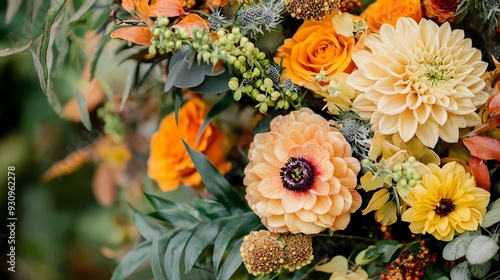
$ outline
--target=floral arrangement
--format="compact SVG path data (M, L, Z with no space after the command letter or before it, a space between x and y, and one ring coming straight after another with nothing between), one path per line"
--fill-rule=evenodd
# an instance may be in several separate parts
M61 13L70 4L60 1L48 11L38 53L32 52L44 92L55 111L65 118L92 129L94 113L103 133L90 146L81 148L45 172L44 181L71 173L88 161L96 165L94 194L103 207L116 204L118 192L131 204L136 235L113 274L113 279L127 279L145 268L156 279L498 279L500 275L499 249L500 221L500 62L499 34L500 2L495 0L407 0L343 1L267 0L124 0L101 6L95 1L83 1L77 12ZM79 21L99 22L94 32L84 34L88 56L75 95L62 105L50 82L54 32ZM4 55L18 53L32 47L32 43L24 49L5 51ZM134 187L141 190L140 195L129 195Z

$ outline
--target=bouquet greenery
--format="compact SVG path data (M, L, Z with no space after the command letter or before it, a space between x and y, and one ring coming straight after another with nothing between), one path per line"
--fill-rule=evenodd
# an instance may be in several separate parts
M34 32L26 45L1 51L2 56L31 52L43 92L56 113L98 135L90 145L82 147L55 164L43 175L45 181L72 173L88 162L96 165L93 188L96 199L105 207L127 200L133 213L129 242L124 242L113 279L499 279L500 191L500 62L499 31L500 3L496 0L378 0L374 1L332 0L172 0L70 1L53 1L43 20L41 35ZM79 65L79 77L72 80L70 90L54 87L54 80L65 79L61 65L69 59ZM27 27L32 25L39 1L28 1ZM9 0L8 18L15 14L19 5Z

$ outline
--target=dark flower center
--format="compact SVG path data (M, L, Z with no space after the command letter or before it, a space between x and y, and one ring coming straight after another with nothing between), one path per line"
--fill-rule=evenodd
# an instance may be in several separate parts
M442 198L441 200L440 198L439 204L435 209L435 213L440 216L443 217L447 216L450 213L455 210L455 206L453 203L451 199Z
M280 174L282 182L283 187L289 190L297 192L304 192L308 190L312 187L314 183L315 173L315 169L313 165L302 157L298 158L292 156L281 170Z

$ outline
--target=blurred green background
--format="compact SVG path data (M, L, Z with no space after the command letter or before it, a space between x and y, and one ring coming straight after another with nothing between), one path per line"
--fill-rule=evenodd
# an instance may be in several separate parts
M92 136L81 124L75 124L61 119L49 106L46 97L41 90L30 53L25 53L0 59L0 89L1 93L0 112L1 119L0 128L0 223L0 279L52 279L109 279L116 263L113 257L114 249L119 248L125 234L120 224L120 218L123 218L124 206L120 204L111 208L104 208L97 203L91 189L93 166L88 164L74 174L58 178L46 183L41 183L41 176L50 166L71 152L90 143ZM7 166L15 166L16 222L16 261L15 274L7 271L8 236L7 219ZM9 25L5 25L7 1L0 1L0 49L19 46L27 42L29 37L25 34L25 3L22 4L14 19ZM34 30L40 32L43 15L51 1L43 1L40 11L34 22ZM59 88L70 87L62 74L57 81ZM104 257L107 251L110 258ZM71 65L65 65L70 71Z

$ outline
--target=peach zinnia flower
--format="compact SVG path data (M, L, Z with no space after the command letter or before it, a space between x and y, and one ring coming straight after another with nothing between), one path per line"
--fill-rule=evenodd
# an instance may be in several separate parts
M193 98L187 102L179 111L179 122L177 127L174 113L165 116L161 122L159 130L152 136L150 156L148 160L148 175L155 180L163 191L168 191L177 189L181 183L186 185L195 187L201 184L201 177L195 168L193 163L182 142L181 137L194 149L204 154L222 173L227 172L230 168L230 163L225 162L224 146L225 138L223 134L213 124L209 124L204 131L198 141L195 141L199 130L204 120L206 111L206 105L200 98Z
M422 19L418 25L412 18L401 18L395 27L388 25L381 26L380 34L369 34L365 41L365 46L371 51L363 50L352 55L358 69L348 77L347 82L357 90L363 93L354 100L352 109L364 119L370 119L374 131L378 130L385 135L399 134L405 143L415 136L426 146L433 148L436 144L439 137L450 144L458 141L460 128L470 127L479 124L481 121L475 110L487 101L488 95L483 89L485 84L481 77L487 67L487 63L482 61L480 50L473 48L471 40L465 39L463 30L451 30L449 22L439 26L430 20Z
M414 188L410 189L409 195L406 200L411 207L403 213L402 220L410 223L410 230L414 233L430 233L439 240L447 241L451 241L455 234L476 230L484 217L490 197L490 193L483 189L477 187L473 176L465 171L464 167L455 162L450 162L441 169L438 165L432 164L428 165L432 173L423 175L422 179Z
M332 130L327 120L306 108L272 119L270 132L257 134L250 146L249 155L250 162L245 169L246 198L251 208L261 219L263 224L271 231L313 234L320 232L325 229L338 230L344 229L350 221L350 214L359 208L361 204L361 197L355 189L357 184L356 176L360 169L359 161L351 156L351 148L340 132Z

